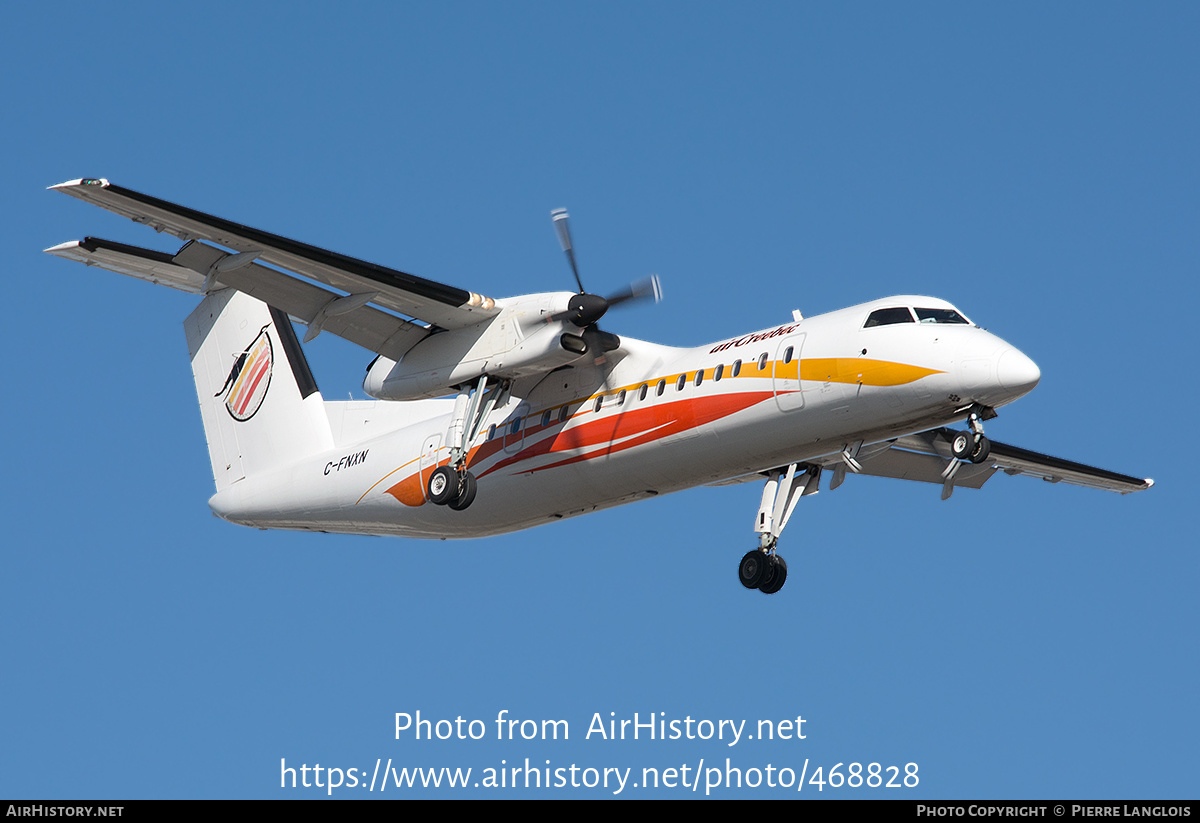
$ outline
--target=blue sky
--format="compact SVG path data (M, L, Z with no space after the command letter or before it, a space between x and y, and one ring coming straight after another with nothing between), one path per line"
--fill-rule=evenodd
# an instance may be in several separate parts
M840 763L919 764L916 789L825 789L832 797L1196 797L1197 618L1192 460L1200 129L1198 123L1200 12L1191 4L673 4L263 4L197 6L60 4L10 9L1 38L6 269L4 547L0 555L0 797L320 797L326 790L280 790L280 763L371 771L378 759L405 766L594 768L705 767L827 769ZM212 481L181 326L192 297L42 255L41 248L90 235L171 250L169 239L44 188L80 176L93 176L291 237L494 296L572 288L548 213L569 206L585 285L599 293L657 271L667 299L614 314L605 327L626 336L691 346L898 292L939 295L1031 356L1042 369L1042 385L987 425L993 439L1157 480L1153 491L1125 497L1006 476L942 502L936 488L857 476L802 503L780 544L790 568L786 589L770 598L740 588L733 568L752 544L759 485L699 489L509 536L457 543L258 532L210 516ZM805 722L804 741L585 741L592 715ZM326 398L358 397L368 353L325 335L306 348ZM487 722L481 741L394 739L396 712ZM514 718L568 720L570 741L496 741L498 711ZM537 797L610 797L601 787L531 791ZM688 789L626 789L623 797L693 795ZM713 796L795 795L763 786ZM380 797L358 786L333 796Z

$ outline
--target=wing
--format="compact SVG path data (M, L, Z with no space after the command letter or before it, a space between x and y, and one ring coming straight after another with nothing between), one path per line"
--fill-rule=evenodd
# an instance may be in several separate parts
M900 438L885 449L859 458L863 474L906 479L943 484L945 498L954 487L963 486L979 488L998 470L1010 475L1029 475L1054 483L1061 482L1125 494L1150 488L1153 480L1134 477L993 441L988 459L980 464L962 463L947 481L946 472L951 457L950 442L955 433L946 428Z
M322 329L397 361L414 345L429 334L429 329L324 289L318 286L256 263L251 263L237 269L220 273L214 288L235 288L309 324L308 341ZM205 294L207 273L212 265L232 256L218 249L196 242L187 243L175 256L88 236L82 241L73 241L45 250L50 254L196 294ZM339 300L350 301L352 310L336 313Z
M80 179L50 187L185 240L175 256L95 238L61 244L46 252L198 294L228 286L246 292L310 324L310 338L323 328L395 360L430 331L423 326L370 307L368 303L447 330L477 324L500 312L490 298L255 229L113 185L104 179ZM334 292L308 281L332 287Z

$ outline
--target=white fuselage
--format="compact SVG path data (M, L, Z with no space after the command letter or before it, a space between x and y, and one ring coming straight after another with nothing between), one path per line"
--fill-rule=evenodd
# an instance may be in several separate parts
M490 413L472 444L468 466L478 479L478 496L468 509L457 511L425 501L425 483L432 469L449 461L447 438L454 400L326 402L336 447L269 474L247 477L214 496L209 503L222 518L251 526L436 538L481 536L512 531L654 495L771 470L961 421L971 403L995 408L1030 391L1040 378L1036 365L1016 349L985 330L966 323L911 322L863 327L871 312L888 307L954 308L929 297L899 296L876 301L695 348L673 348L628 339L598 367L589 356L567 368L515 380L505 401Z

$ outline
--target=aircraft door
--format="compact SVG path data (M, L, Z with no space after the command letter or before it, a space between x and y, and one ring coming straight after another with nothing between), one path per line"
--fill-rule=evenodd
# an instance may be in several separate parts
M776 403L781 411L792 411L802 408L804 404L800 375L801 348L807 333L798 333L781 338L776 350L773 374L773 380Z

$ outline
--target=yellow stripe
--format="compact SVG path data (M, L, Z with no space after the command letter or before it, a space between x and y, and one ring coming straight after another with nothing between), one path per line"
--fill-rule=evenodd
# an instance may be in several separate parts
M894 362L860 358L827 358L794 360L787 364L777 360L768 360L764 368L759 371L757 358L747 360L743 358L738 378L760 378L797 379L797 365L801 363L799 376L804 380L819 382L833 382L879 386L892 386L910 383L929 375L944 373L938 370ZM680 376L686 376L688 385L694 384L696 371L668 375L610 389L553 406L548 409L555 413L562 405L570 406L579 403L586 407L598 396L613 397L623 390L633 394L644 384L648 386L649 393L654 394L659 380L665 380L668 388L673 388ZM704 368L704 383L714 379L715 367ZM723 379L732 379L732 361L727 361ZM538 417L545 409L530 411L529 417Z
M899 363L861 358L820 358L816 359L805 359L801 361L800 377L804 380L819 382L859 383L872 386L894 386L910 383L930 375L943 373L937 370ZM796 378L796 368L794 363L789 365L777 364L776 376ZM790 368L790 373L784 371Z

